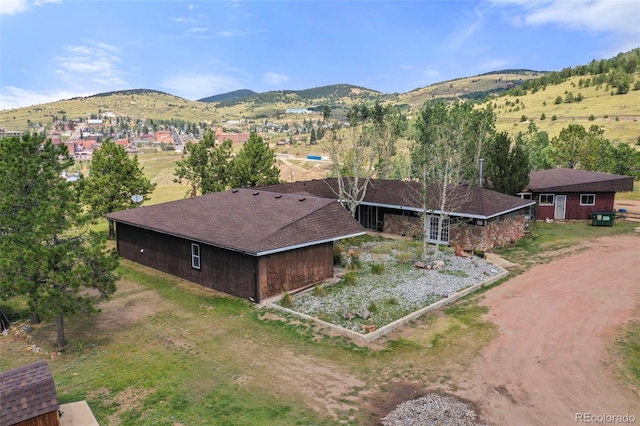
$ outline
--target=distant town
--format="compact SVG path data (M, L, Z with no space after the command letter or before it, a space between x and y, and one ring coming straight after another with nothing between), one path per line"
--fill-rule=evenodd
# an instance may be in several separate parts
M68 119L63 113L62 117L52 116L52 124L28 123L35 133L47 132L47 136L54 145L65 144L71 157L77 160L91 160L94 151L100 149L103 141L109 138L124 148L129 154L138 154L142 148L154 148L158 150L182 152L188 142L197 143L207 131L214 131L218 144L227 139L237 143L245 143L253 131L267 140L278 133L281 137L276 141L277 145L293 144L299 142L314 144L324 135L325 127L320 114L305 108L290 108L286 110L286 115L303 116L314 114L319 117L315 120L303 118L301 123L295 120L291 122L277 123L267 120L258 124L253 120L242 119L225 121L219 125L204 122L194 123L182 120L161 120L132 118L109 111L101 112L85 117ZM0 128L0 137L22 136L24 132Z

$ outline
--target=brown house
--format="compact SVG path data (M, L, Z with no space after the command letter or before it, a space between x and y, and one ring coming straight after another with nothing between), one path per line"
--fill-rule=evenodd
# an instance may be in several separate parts
M333 276L333 241L364 234L364 229L335 200L270 192L259 189L235 189L172 202L111 213L106 217L117 224L117 247L120 254L125 258L229 294L259 302L263 299L320 282Z
M458 245L468 250L478 249L489 250L524 237L526 210L536 203L484 188L462 185L455 188L449 197L450 207L446 213L439 242L452 245ZM438 238L438 220L440 215L438 193L436 186L428 190L426 232L421 217L423 206L418 182L372 179L355 216L365 228L396 234L418 237L424 234L429 242L436 242ZM304 181L272 185L260 187L265 190L299 194L309 194L319 197L337 199L338 187L337 178Z
M632 191L634 182L633 177L573 169L562 168L530 172L530 183L520 196L524 198L533 200L537 202L535 218L539 220L549 219L562 220L590 219L592 212L599 211L614 212L615 193L622 191Z
M46 361L41 361L0 373L0 425L5 426L17 425L22 426L60 426L58 410L60 407L52 374Z

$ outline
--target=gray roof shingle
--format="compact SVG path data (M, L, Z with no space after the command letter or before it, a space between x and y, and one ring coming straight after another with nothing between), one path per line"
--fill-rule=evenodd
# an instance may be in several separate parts
M40 361L0 373L0 425L8 426L58 410L59 403L52 374L46 361Z
M308 196L274 193L257 188L232 190L203 195L198 197L116 212L107 215L108 219L184 238L254 255L259 255L299 246L304 246L364 233L362 226L353 218L334 200Z

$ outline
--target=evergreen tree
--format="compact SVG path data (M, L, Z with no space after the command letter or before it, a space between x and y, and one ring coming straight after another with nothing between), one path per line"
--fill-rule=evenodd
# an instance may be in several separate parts
M486 172L484 176L492 188L499 192L515 196L527 186L529 181L529 174L531 170L528 155L524 147L521 139L517 139L514 145L511 139L505 131L496 135L490 140L485 156Z
M192 187L187 195L196 196L198 193L203 194L221 191L228 189L230 177L229 170L232 147L232 142L228 140L223 141L223 143L216 145L214 132L208 131L199 143L188 142L181 159L178 161L174 175L177 177L173 180L178 183L186 182Z
M79 313L88 314L96 311L94 295L87 294L86 289L95 289L101 297L106 298L115 292L117 277L114 272L119 262L115 250L106 251L104 238L87 230L88 219L80 206L75 188L64 179L60 178L61 172L71 165L74 160L68 159L65 145L55 146L42 137L27 134L20 138L0 138L0 298L19 296L25 297L34 317L56 318L57 344L61 349L65 344L63 316Z
M280 183L280 172L276 164L275 152L264 142L262 138L255 133L252 133L240 152L232 159L230 166L230 187L254 187L260 185Z
M143 175L143 169L139 164L137 156L130 157L123 146L118 145L108 138L102 145L101 149L94 152L90 167L89 176L81 181L81 199L89 207L89 211L94 218L102 217L108 213L133 207L135 206L132 200L132 195L140 195L144 200L148 200L156 185ZM109 228L109 238L115 237L115 231L111 222Z

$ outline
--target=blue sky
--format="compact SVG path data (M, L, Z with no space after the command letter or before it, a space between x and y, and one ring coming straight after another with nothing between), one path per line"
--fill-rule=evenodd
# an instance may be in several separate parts
M292 1L52 0L0 0L0 110L109 91L139 88L156 89L193 100L242 88L260 92L289 89L296 90L341 83L358 85L386 93L405 92L442 81L508 68L558 70L640 47L640 0L593 0L363 1L329 1L307 0Z

